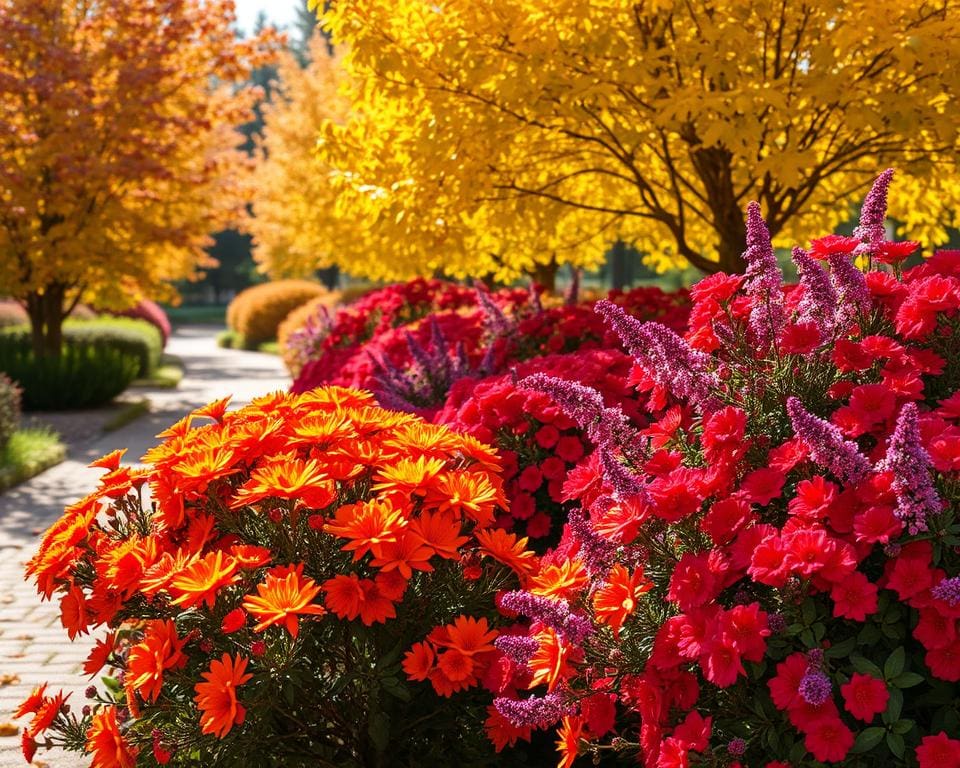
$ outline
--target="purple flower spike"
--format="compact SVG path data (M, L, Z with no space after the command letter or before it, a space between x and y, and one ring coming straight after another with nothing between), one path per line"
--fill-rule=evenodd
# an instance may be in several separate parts
M594 632L592 623L585 616L572 612L568 601L561 599L553 599L522 590L517 590L501 594L499 601L502 607L547 625L563 636L567 642L573 645L579 645Z
M854 229L853 236L861 240L865 247L856 249L855 254L869 252L877 244L886 240L886 232L884 224L887 210L889 189L894 173L894 168L888 168L877 177L865 198L861 208L859 226Z
M787 409L795 434L807 444L814 462L827 469L844 482L856 482L863 478L870 470L870 465L860 452L856 444L846 439L838 427L809 413L796 397L790 397L787 401Z
M595 311L602 316L618 335L628 351L656 383L667 388L672 394L710 411L718 405L713 393L718 385L717 377L709 371L710 357L692 348L686 341L664 325L654 322L642 322L612 302L603 300L596 303Z
M564 716L571 713L573 707L566 702L559 692L554 691L543 697L532 696L526 699L512 699L505 697L499 697L494 700L493 704L497 711L515 727L529 727L546 728L560 720Z
M841 333L845 332L856 319L859 312L868 312L871 304L870 292L864 275L855 265L846 254L832 253L827 258L831 268L830 278L837 296L837 305L835 319L836 329Z
M766 349L779 335L785 322L782 289L782 276L772 244L768 228L761 215L759 203L751 202L747 209L746 237L747 248L742 257L747 261L744 284L744 292L753 298L755 305L750 315L749 328L760 345Z
M837 305L837 294L830 280L830 276L821 265L801 248L795 247L792 252L792 258L797 267L799 278L799 282L803 289L803 295L797 308L800 321L805 322L810 321L816 325L823 343L831 339L834 331Z
M890 438L885 456L877 465L878 471L890 471L893 475L892 486L897 499L896 516L907 525L908 531L912 534L927 530L927 520L930 515L935 515L942 511L943 505L933 484L931 476L931 460L921 441L918 423L918 411L915 403L909 402L902 407L893 433Z
M494 640L494 645L507 657L519 665L525 665L539 648L539 643L535 638L522 635L501 635Z
M944 579L931 589L931 593L934 598L945 602L952 608L960 604L960 577L953 577Z

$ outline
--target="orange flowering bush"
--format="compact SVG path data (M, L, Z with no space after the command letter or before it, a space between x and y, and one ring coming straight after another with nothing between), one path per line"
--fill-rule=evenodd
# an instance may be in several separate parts
M28 761L42 742L89 753L96 768L144 766L354 766L429 765L453 757L481 767L494 755L483 734L484 695L479 688L497 656L493 644L503 620L495 609L494 593L524 585L539 564L522 539L491 527L505 503L496 453L484 444L413 416L382 410L367 393L329 386L300 395L276 393L230 413L223 400L199 409L160 435L165 440L146 454L143 469L120 466L122 450L93 463L106 470L96 491L71 506L49 531L27 569L44 598L60 601L62 622L71 639L100 627L105 630L84 667L91 678L105 669L104 686L88 688L86 705L38 688L17 713L32 716L21 741Z

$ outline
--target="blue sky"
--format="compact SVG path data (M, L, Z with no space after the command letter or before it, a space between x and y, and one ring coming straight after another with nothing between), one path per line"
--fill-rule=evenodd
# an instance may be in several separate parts
M252 31L255 21L260 11L265 12L269 21L279 26L290 24L295 17L296 7L300 4L300 0L235 0L238 22L238 26L247 33Z

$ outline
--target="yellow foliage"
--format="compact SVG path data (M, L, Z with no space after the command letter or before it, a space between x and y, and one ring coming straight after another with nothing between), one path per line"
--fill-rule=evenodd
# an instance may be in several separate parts
M341 90L350 107L319 125L318 157L326 189L316 198L326 260L377 280L440 271L456 276L491 273L505 279L551 260L592 266L607 243L620 236L638 245L661 270L688 261L706 269L740 270L744 245L743 212L748 201L758 199L777 243L799 242L848 218L875 175L887 165L900 170L891 199L891 214L904 222L904 234L930 245L942 242L960 212L960 67L948 66L960 44L960 0L931 4L923 0L809 0L805 3L735 0L707 4L670 0L639 4L628 0L332 0L321 20L345 49Z
M234 128L250 119L254 91L237 87L275 42L267 36L239 43L231 26L234 17L232 0L178 0L162 3L127 0L97 3L56 0L0 0L0 125L0 290L26 303L33 322L57 328L71 303L81 296L99 306L118 308L135 304L141 297L176 298L169 282L195 277L197 268L211 263L204 250L211 242L209 234L244 218L249 191L244 182L250 163L237 147L243 139Z

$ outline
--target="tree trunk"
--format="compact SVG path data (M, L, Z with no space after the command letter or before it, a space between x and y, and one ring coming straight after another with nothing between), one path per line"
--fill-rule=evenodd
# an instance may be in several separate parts
M62 330L65 313L64 308L65 286L55 283L40 291L33 291L26 296L25 305L30 322L33 351L36 357L58 357L61 353L63 335Z
M722 233L718 245L718 259L716 271L720 271L728 273L744 273L747 263L742 257L746 247L745 227L741 225L740 233L736 236L733 232L727 233Z
M556 285L556 277L558 269L558 265L555 258L551 257L551 260L545 264L537 264L531 276L533 280L541 286L549 294L555 293Z

